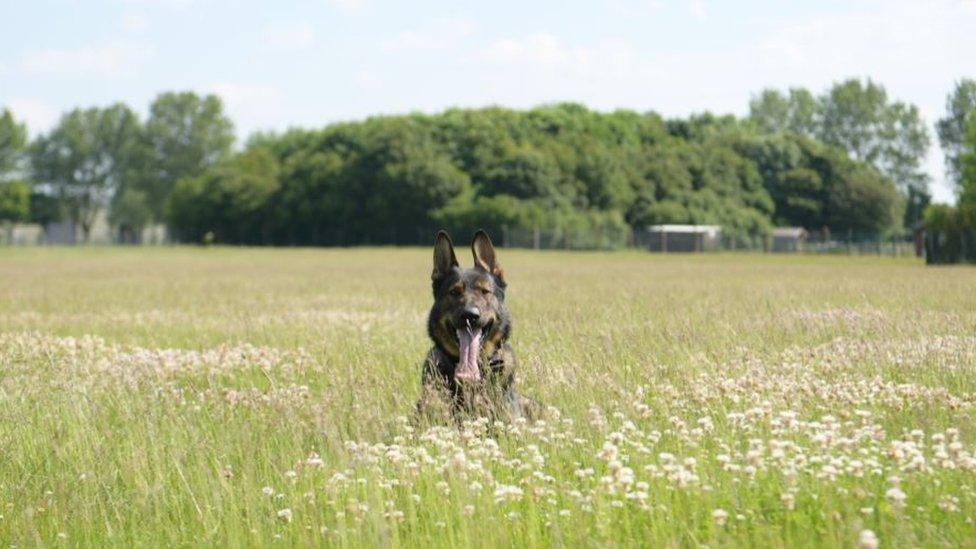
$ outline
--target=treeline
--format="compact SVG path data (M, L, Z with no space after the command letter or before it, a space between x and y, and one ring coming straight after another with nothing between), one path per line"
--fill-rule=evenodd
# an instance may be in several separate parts
M818 97L803 89L767 90L753 97L748 118L705 114L677 120L634 111L596 112L572 103L518 111L502 108L454 109L435 115L384 116L312 130L253 135L239 151L233 152L233 128L217 97L182 93L162 93L152 104L145 122L125 105L71 111L50 131L28 144L24 127L4 111L0 127L0 220L48 223L62 218L77 223L85 236L103 209L122 240L134 240L148 224L165 223L173 238L186 242L298 245L405 244L427 242L437 227L460 231L482 226L499 235L503 227L578 234L626 235L629 229L664 223L718 224L736 240L766 234L775 224L883 235L898 233L917 222L929 199L926 174L919 169L930 139L916 107L890 100L882 87L871 81L851 80L837 84ZM939 136L946 150L964 151L965 145L942 130L951 113L939 124ZM972 81L963 81L952 94L959 95ZM967 113L965 97L957 110Z
M947 97L946 106L947 115L937 125L938 135L945 153L947 171L956 185L957 201L955 205L932 205L925 212L927 262L932 263L954 263L964 261L976 263L976 80L965 80L958 83L953 92Z

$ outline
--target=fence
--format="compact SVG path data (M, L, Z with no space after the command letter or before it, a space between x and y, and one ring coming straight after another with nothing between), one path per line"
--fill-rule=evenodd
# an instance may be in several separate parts
M591 230L587 231L570 229L548 230L538 228L532 229L511 229L503 226L501 243L502 247L539 249L604 250L616 249L625 247L632 243L631 231L626 228L614 228Z
M851 233L832 235L829 231L802 233L802 238L788 238L781 235L733 236L724 234L703 236L688 231L672 234L663 241L661 229L617 227L604 227L588 230L568 228L556 229L518 229L504 227L490 232L493 240L502 247L547 250L608 250L632 248L658 252L708 252L712 251L905 256L921 255L922 241L915 245L910 236L882 237L878 235ZM951 263L964 256L970 261L976 260L976 231L960 235L946 233L930 234L923 242L931 263ZM0 233L0 244L77 244L80 239L63 237L51 227L18 226L9 234ZM414 231L401 231L380 244L426 246L433 242L433 228L419 228ZM137 242L143 244L168 243L163 226L156 226L146 230ZM107 233L104 238L93 238L91 243L116 244L125 243L122 239ZM457 229L452 233L461 242L477 229ZM351 241L345 245L370 244Z
M948 264L965 262L976 263L976 229L969 228L946 231L927 231L924 239L926 263L931 264Z
M874 234L849 232L840 234L832 234L828 231L810 233L792 240L771 235L737 236L721 235L715 241L689 233L674 234L662 240L662 232L648 229L632 229L596 231L550 230L538 229L502 229L501 247L537 249L608 250L628 247L658 252L707 252L712 251L739 252L788 253L898 256L918 256L923 251L911 235L885 236ZM976 238L970 248L976 254Z

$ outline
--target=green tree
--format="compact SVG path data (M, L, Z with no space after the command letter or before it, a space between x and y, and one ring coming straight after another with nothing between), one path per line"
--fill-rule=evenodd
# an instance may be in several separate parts
M27 183L20 181L0 181L0 226L4 226L5 239L9 244L12 240L13 225L18 222L28 221L30 213L30 201L31 189Z
M279 189L279 165L275 156L266 149L258 148L243 153L218 164L199 176L179 180L170 197L167 209L167 221L178 230L177 236L185 241L203 242L207 233L212 233L215 241L227 243L266 244L272 242L269 234L271 199Z
M967 118L966 131L964 135L963 147L959 157L960 163L960 177L959 210L961 218L971 228L976 229L976 110L975 108Z
M13 173L22 167L21 162L24 154L27 141L27 133L25 125L18 123L9 110L5 109L0 113L0 180L9 179Z
M91 230L97 216L104 208L115 191L137 178L144 168L144 150L141 139L141 129L136 114L123 104L116 104L105 108L75 109L62 116L56 127L36 140L31 149L31 163L36 181L50 188L61 204L66 216L81 227L84 241L89 242Z
M483 191L486 195L506 194L522 199L545 197L554 197L558 194L559 178L559 169L553 159L544 153L534 148L522 147L508 152L495 168L488 175L488 181L484 184Z
M752 98L749 105L749 118L756 126L759 131L766 133L791 132L799 135L812 136L817 132L817 101L809 91L803 88L790 88L786 94L774 89L765 89L759 95Z
M122 188L113 198L109 214L109 222L117 231L122 243L140 243L142 231L153 220L153 213L149 205L149 201L145 193L133 187Z
M939 141L944 153L947 174L956 191L961 191L960 186L962 182L962 164L961 157L966 150L966 136L967 124L973 117L972 113L976 111L976 79L960 79L946 98L946 115L936 123L936 127Z
M16 122L10 110L4 109L0 114L0 223L4 228L7 243L11 241L13 227L14 223L25 221L29 219L30 198L31 190L30 186L26 183L17 179L23 167L23 160L27 139L26 127L22 124Z
M844 174L829 190L825 219L827 226L836 231L843 231L847 230L860 233L884 233L897 230L901 225L904 208L904 202L898 191L886 178L871 167L854 164L842 167Z
M162 220L164 206L178 179L198 176L229 155L234 141L234 125L224 113L221 99L214 95L200 96L191 92L167 92L157 96L150 105L149 116L145 124L144 135L151 154L149 168L141 186L154 219Z
M869 163L894 181L909 202L905 223L909 225L917 221L929 199L928 176L920 169L931 139L917 107L900 102L891 102L884 87L870 80L863 81L852 79L834 85L820 100L820 112L821 126L817 136L826 143L840 147L857 160Z

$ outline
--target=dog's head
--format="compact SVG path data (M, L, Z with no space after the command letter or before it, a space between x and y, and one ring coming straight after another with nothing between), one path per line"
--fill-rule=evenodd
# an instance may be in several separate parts
M459 266L450 237L443 230L438 233L434 246L432 280L434 302L429 319L429 331L432 339L446 354L457 359L454 375L455 380L471 384L479 382L483 378L479 365L479 359L488 356L504 342L510 332L510 318L504 303L506 282L491 241L486 232L478 230L471 244L475 267L463 269Z

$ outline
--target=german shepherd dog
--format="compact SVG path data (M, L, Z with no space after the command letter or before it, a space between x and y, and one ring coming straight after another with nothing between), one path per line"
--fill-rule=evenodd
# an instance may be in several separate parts
M478 230L472 241L474 268L460 269L449 234L443 231L438 233L434 244L432 282L434 302L428 317L428 333L434 345L427 354L422 373L422 393L417 410L429 421L452 416L456 421L465 415L473 415L510 420L535 415L533 402L518 395L514 389L516 360L508 341L512 328L511 316L504 303L506 282L490 238L484 231Z

